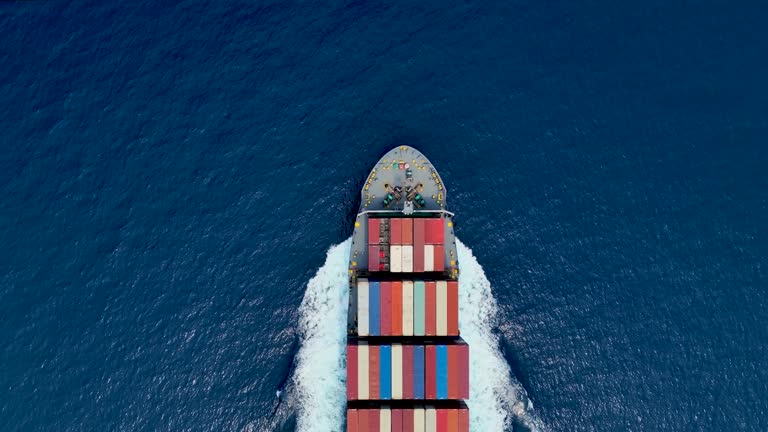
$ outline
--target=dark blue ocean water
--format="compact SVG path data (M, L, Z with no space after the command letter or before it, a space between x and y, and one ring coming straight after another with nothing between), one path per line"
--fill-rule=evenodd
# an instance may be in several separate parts
M493 286L503 314L498 331L515 379L524 385L541 421L552 431L768 431L768 30L768 9L760 2L697 1L583 2L497 2L147 2L0 2L0 431L201 431L292 430L292 413L276 427L268 421L295 354L297 312L307 281L323 263L328 247L349 237L359 189L371 165L392 145L413 144L434 161L448 187L460 239L472 248Z

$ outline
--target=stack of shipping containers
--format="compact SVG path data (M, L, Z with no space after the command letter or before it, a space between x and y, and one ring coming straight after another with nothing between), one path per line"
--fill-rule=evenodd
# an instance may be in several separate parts
M463 401L469 398L469 347L459 336L458 282L449 278L445 270L445 224L443 218L398 218L368 218L368 274L355 279L357 296L357 334L349 338L346 352L347 366L347 432L469 432L469 411Z

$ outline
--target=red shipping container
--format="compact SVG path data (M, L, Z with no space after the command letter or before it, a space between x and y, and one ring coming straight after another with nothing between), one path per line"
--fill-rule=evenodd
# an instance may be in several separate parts
M458 294L458 281L448 281L447 284L447 333L451 336L459 336L459 317Z
M469 345L465 344L457 345L459 352L459 369L461 373L460 376L459 387L460 399L469 399L469 363Z
M379 409L368 409L368 415L369 425L368 432L380 432L380 413Z
M459 424L458 409L449 409L447 415L448 432L459 432Z
M359 409L358 412L358 432L369 432L369 418L368 411L370 410L364 409Z
M459 421L459 432L469 432L469 411L465 408L461 408L458 413Z
M346 349L347 351L347 365L346 369L347 373L347 400L354 400L358 398L357 392L358 388L358 382L357 378L358 372L357 361L358 363L357 354L358 349L356 345L347 345Z
M403 409L391 409L391 432L402 432L403 420L402 421L403 415Z
M425 399L436 399L436 345L425 345Z
M413 262L414 272L424 272L424 254L425 234L425 219L417 218L413 220L413 232L414 254L414 264Z
M398 218L390 218L390 233L391 237L390 240L390 244L397 245L402 245L402 219Z
M460 353L457 345L447 345L448 367L448 385L447 389L448 393L448 399L461 399L459 386L460 380L460 376L462 373L460 359Z
M448 410L444 409L436 409L436 432L447 432L448 428L447 419Z
M445 270L444 261L445 257L444 256L444 245L434 245L434 271L438 271L441 272Z
M414 413L413 409L407 409L403 411L403 432L414 432Z
M358 432L358 410L354 409L348 409L347 412L347 432Z
M414 347L411 345L402 345L403 358L402 362L403 372L403 381L402 385L403 391L402 395L403 399L412 399L414 395Z
M391 282L380 282L380 336L392 336L392 293Z
M434 219L430 219L430 225L427 229L431 232L429 236L432 242L427 244L444 244L444 219L440 218L436 218Z
M378 271L379 269L380 258L379 257L379 245L368 245L368 267L369 271Z
M427 281L425 284L425 306L426 310L424 311L425 321L425 335L430 336L436 335L436 283L433 281Z
M413 245L413 218L403 218L402 221L402 243L405 245Z
M373 244L378 245L380 240L379 235L379 219L368 218L368 244L371 245Z
M396 336L402 336L402 317L403 313L402 308L402 281L393 281L391 284L391 307L392 311L391 318L391 335Z
M369 399L380 399L380 347L375 345L369 345Z

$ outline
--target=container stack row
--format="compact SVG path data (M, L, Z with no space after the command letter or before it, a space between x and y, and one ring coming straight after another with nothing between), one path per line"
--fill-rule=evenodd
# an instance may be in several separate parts
M447 399L460 400L469 398L469 352L468 345L462 341L446 345L422 345L392 344L370 345L364 342L347 344L347 400L443 400Z
M379 281L361 279L357 280L357 336L459 336L459 298L457 281Z
M469 432L469 411L464 405L456 408L444 408L429 406L419 406L401 409L384 407L375 408L347 409L347 432Z
M385 219L368 218L368 271L386 271L394 273L408 273L441 272L445 270L445 249L444 245L445 231L444 218L389 218Z

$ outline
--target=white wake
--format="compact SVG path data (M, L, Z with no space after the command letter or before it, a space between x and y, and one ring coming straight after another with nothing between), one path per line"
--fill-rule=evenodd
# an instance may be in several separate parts
M302 432L317 432L342 431L344 422L345 392L345 370L344 349L346 338L346 311L348 303L348 289L347 266L351 243L350 239L341 244L331 247L325 263L309 282L300 309L299 330L301 344L292 381L297 399L292 403L297 409L297 431ZM457 240L460 275L460 327L462 336L470 345L470 401L471 431L476 432L503 431L509 429L513 421L524 424L533 429L538 429L532 416L527 412L524 388L511 377L509 367L501 354L497 337L491 332L497 318L497 306L488 280L470 249Z
M325 263L308 283L307 288L299 310L299 334L302 342L297 357L293 380L298 400L293 404L298 408L297 423L297 432L342 432L346 397L345 353L348 299L348 284L347 269L351 243L351 238L344 242L329 249Z

